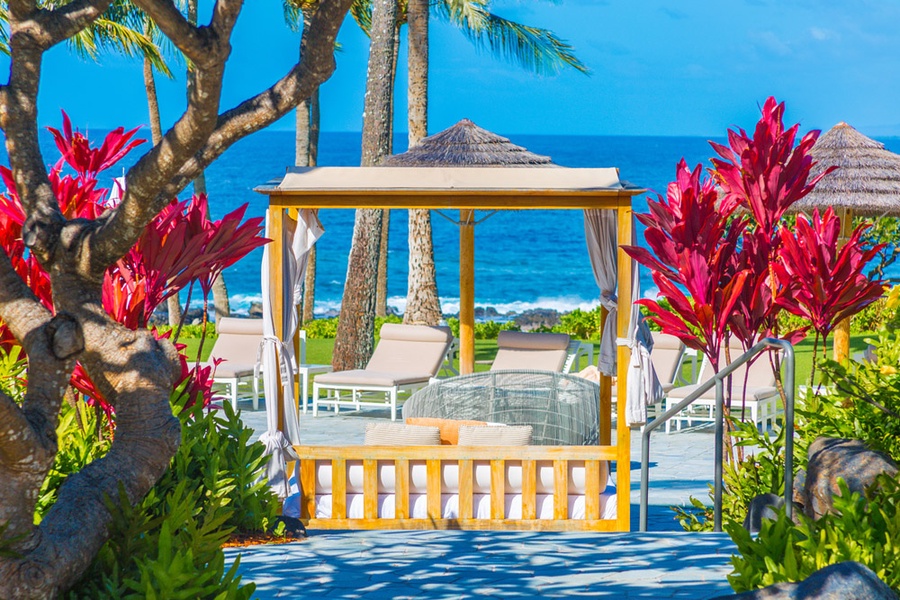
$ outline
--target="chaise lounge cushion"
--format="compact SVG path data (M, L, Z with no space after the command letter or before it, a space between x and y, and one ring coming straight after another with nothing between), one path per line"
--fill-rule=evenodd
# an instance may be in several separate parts
M400 423L370 423L366 425L364 445L391 446L434 446L441 445L440 433L438 427L430 427L407 425Z
M498 337L498 353L491 366L491 371L508 370L534 370L561 371L567 358L570 339L568 335L545 333L539 334L511 331L501 331Z
M320 385L344 385L348 386L357 385L363 387L392 387L398 385L427 382L432 377L432 373L417 372L384 372L365 369L352 370L336 372L318 375L315 380Z

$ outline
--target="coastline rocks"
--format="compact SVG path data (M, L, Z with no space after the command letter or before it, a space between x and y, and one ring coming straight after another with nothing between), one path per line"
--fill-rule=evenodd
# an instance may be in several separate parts
M803 502L805 513L812 518L818 518L833 510L833 497L839 493L837 478L843 478L851 492L864 493L865 489L872 484L877 476L883 473L896 476L898 470L897 465L887 455L869 449L860 440L828 438L821 437L811 444L808 453L808 461Z
M474 310L474 315L476 319L493 320L501 316L499 312L492 306L484 307L476 306Z
M523 312L515 318L514 322L519 326L522 331L531 331L543 327L550 328L560 323L560 316L558 311L551 309L534 309Z
M262 303L260 302L252 302L249 308L248 313L249 318L262 318L263 314Z
M759 590L718 597L713 600L888 600L897 600L897 595L867 567L857 562L842 562L823 568L809 576L806 580L794 583L780 583Z

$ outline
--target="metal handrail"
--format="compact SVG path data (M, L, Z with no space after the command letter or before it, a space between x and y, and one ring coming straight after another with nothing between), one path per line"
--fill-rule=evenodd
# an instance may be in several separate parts
M716 387L715 453L714 492L714 531L722 532L722 512L724 403L723 382L737 369L765 350L771 348L780 348L783 352L782 364L783 386L785 393L785 507L788 518L792 517L793 510L792 493L793 482L792 467L793 460L794 382L795 375L794 352L792 344L786 340L767 338L761 341L691 393L686 398L644 427L642 435L641 487L640 506L640 531L646 532L648 519L649 473L650 433L695 401L714 386Z

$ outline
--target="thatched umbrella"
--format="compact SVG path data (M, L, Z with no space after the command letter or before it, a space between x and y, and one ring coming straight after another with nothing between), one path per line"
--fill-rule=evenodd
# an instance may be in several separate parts
M481 128L468 119L463 119L456 124L445 130L422 139L419 144L404 153L388 157L379 165L395 167L446 167L463 166L467 167L488 166L555 166L549 157L532 153L520 146L514 144L508 139Z
M811 213L814 207L822 209L831 206L838 212L849 210L854 215L877 216L891 215L900 217L900 156L885 149L883 144L864 135L846 123L841 122L820 137L810 152L817 163L811 173L816 175L832 165L840 167L821 180L812 192L792 207L795 212Z
M885 149L883 144L864 135L846 123L842 121L819 138L810 153L817 162L812 171L812 175L817 175L832 165L839 167L824 177L808 195L791 207L792 212L812 213L813 208L824 209L832 206L840 217L842 224L842 238L846 239L852 230L852 219L854 215L878 217L887 215L900 216L900 156ZM843 362L849 355L849 318L838 325L834 337L834 359Z
M468 119L463 119L456 124L445 130L422 139L419 144L404 153L388 157L379 164L386 167L477 167L481 166L530 167L541 166L556 167L549 157L535 154L503 137L481 128ZM460 211L459 225L460 229L460 358L461 372L466 373L474 362L474 311L469 314L474 305L474 234L475 216L473 210L465 209Z

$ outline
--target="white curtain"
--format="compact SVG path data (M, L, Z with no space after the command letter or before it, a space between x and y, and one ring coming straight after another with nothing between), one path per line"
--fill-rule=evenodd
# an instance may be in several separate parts
M610 311L603 327L599 351L598 371L614 378L617 374L617 345L628 345L632 351L627 379L626 414L626 425L631 426L640 425L646 422L648 406L661 400L664 395L650 358L653 342L649 329L640 316L639 309L634 303L641 295L638 263L632 260L632 311L629 328L629 339L617 338L617 264L618 246L617 211L592 209L584 211L585 234L591 264L600 293L600 303Z
M273 300L270 296L270 278L269 267L271 244L265 246L261 270L264 341L261 350L267 418L267 430L259 439L266 445L266 452L270 457L267 469L269 484L282 499L288 495L288 478L286 472L286 462L297 459L291 445L300 443L299 419L294 397L293 352L293 338L299 324L297 307L301 301L301 292L310 250L324 231L314 211L304 208L299 212L297 221L285 214L282 239L282 263L281 285L283 313L283 338L276 337L273 310ZM283 392L284 431L278 430L278 408L273 400L278 396L277 384L279 368ZM267 211L267 235L269 230L269 215Z
M609 312L603 328L598 356L598 368L601 373L611 377L616 375L617 299L617 211L611 210L590 209L584 211L585 234L589 256L595 279L600 291L600 302Z

